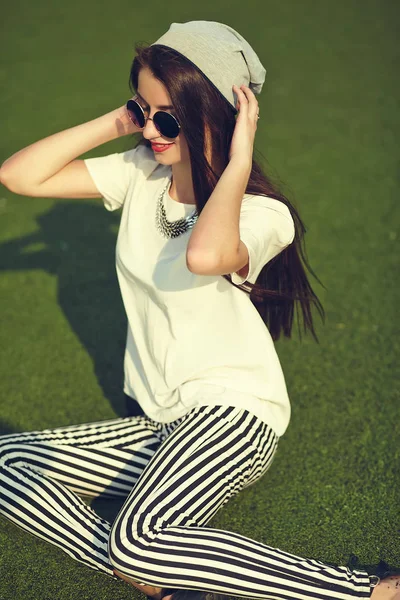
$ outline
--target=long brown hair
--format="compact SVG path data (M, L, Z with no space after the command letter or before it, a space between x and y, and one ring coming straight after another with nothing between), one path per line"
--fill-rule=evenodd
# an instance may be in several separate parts
M140 43L135 45L136 55L131 66L129 85L133 94L137 92L139 71L143 68L148 68L156 78L164 84L171 98L175 114L182 128L189 148L193 185L197 210L200 214L217 183L221 173L215 172L206 156L208 145L207 141L211 140L212 163L219 164L225 169L229 161L229 152L236 121L236 111L214 85L190 60L171 48L157 44L150 46ZM309 329L317 342L311 311L311 303L315 304L323 321L325 317L324 309L310 286L302 262L318 281L325 288L308 264L304 241L305 227L296 209L263 171L253 156L252 167L245 194L268 196L282 202L289 208L295 227L295 236L293 241L262 268L255 284L247 282L240 285L233 283L229 274L222 275L230 283L249 294L251 300L267 327L274 341L279 339L281 332L287 337L291 337L295 305L300 339L301 335L299 312L296 302L300 304L305 332ZM144 138L139 142L150 147L150 142Z

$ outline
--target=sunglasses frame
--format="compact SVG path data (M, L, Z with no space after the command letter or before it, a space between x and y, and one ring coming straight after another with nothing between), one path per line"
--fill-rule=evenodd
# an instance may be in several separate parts
M145 128L147 121L152 120L158 132L165 137L167 137L170 139L175 139L179 135L181 127L177 119L170 113L166 111L158 111L154 113L153 117L146 117L144 110L137 100L138 96L134 96L127 101L126 106L127 112L129 117L133 124L141 130ZM157 124L154 119L158 113L164 114L168 114L167 115L174 120L178 128L178 132L176 136L171 137L162 132ZM130 101L134 102L139 108L143 116L144 123L143 127L139 127L133 120L130 114L130 109L128 108L128 104Z

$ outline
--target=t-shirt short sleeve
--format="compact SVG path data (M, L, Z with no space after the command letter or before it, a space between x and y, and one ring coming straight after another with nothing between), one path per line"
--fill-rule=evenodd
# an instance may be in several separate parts
M254 284L263 267L294 240L295 232L294 222L289 209L286 205L275 199L263 196L252 196L244 198L242 202L239 226L240 232L240 238L247 247L249 256L249 269L247 277L241 277L235 272L231 274L232 282L239 285L247 281Z
M154 157L154 153L147 147L140 144L134 148L121 153L115 153L104 156L84 159L87 168L97 188L102 196L105 207L109 212L119 208L123 205L129 187L134 178L143 177L147 177L158 164Z

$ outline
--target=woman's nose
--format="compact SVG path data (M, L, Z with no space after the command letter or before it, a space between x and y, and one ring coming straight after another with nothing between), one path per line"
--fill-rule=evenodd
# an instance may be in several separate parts
M155 138L153 137L161 135L155 126L152 119L148 118L146 121L143 131L143 136L147 139Z

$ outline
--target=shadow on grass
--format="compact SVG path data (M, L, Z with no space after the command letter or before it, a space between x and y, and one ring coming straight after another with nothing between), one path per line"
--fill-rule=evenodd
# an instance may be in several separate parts
M10 433L15 433L15 429L11 427L4 421L0 420L0 436L3 435L12 434Z
M120 510L125 502L127 498L110 498L103 495L99 495L98 497L91 499L84 499L91 507L101 518L106 520L112 524L115 520Z
M120 213L106 211L102 203L96 204L89 201L68 200L58 202L47 212L37 218L39 230L29 235L0 244L0 270L15 271L19 270L40 269L58 277L58 301L72 329L93 360L95 374L104 394L118 416L143 414L138 404L126 397L123 392L123 361L126 339L127 320L119 289L115 267L115 248L120 217Z

